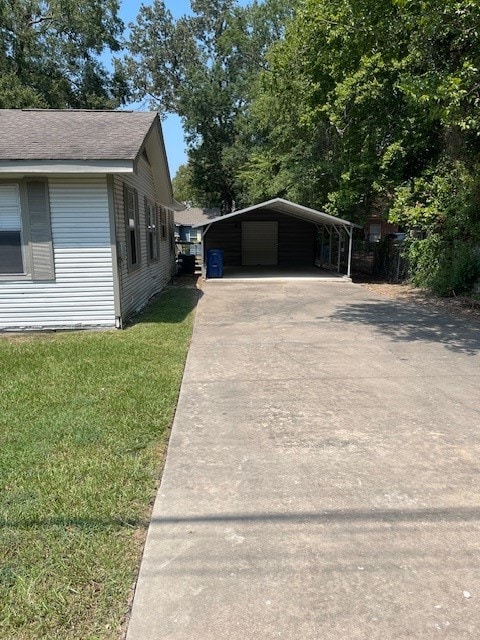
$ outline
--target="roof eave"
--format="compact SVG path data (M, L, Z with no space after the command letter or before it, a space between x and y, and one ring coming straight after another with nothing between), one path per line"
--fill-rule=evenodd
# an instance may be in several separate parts
M133 160L122 159L98 160L66 160L52 159L50 160L0 160L0 174L73 174L86 173L90 174L133 173L134 168L134 164Z

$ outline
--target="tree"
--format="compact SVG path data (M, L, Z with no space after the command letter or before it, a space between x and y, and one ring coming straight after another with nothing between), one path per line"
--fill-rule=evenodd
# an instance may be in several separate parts
M202 207L204 192L198 193L196 188L193 183L191 166L188 164L184 164L179 167L176 174L172 180L172 185L174 198L179 202L195 207Z
M117 52L120 48L119 39L123 31L123 24L118 15L118 0L91 0L87 2L77 2L70 0L35 1L31 0L0 0L0 107L5 108L39 107L44 108L111 108L119 105L125 97L126 86L119 73L109 74L99 60L100 54L106 49Z
M303 0L283 40L273 45L267 55L269 66L257 83L257 95L246 117L252 132L258 132L241 173L252 195L279 193L361 223L370 213L381 211L409 229L422 231L432 238L411 243L411 267L428 275L425 283L442 292L462 291L471 286L475 274L480 240L480 120L477 112L480 101L479 64L480 5L472 0L390 0L381 4L374 0Z
M288 197L300 197L302 201L357 220L364 218L397 181L406 177L412 169L421 168L437 152L438 128L425 117L424 108L407 100L398 86L404 57L408 54L408 44L396 2L379 3L372 0L303 0L284 40L274 45L269 53L270 69L263 76L251 111L253 127L263 131L262 145L251 156L245 171L254 171L259 162L268 168L270 157L273 175L264 182L283 184Z
M142 6L136 24L131 25L131 36L128 44L129 52L125 66L132 81L134 95L138 98L149 98L152 105L164 112L176 113L182 117L189 151L189 165L192 176L192 183L203 196L203 206L221 206L228 212L240 198L236 176L240 156L234 150L239 144L239 130L243 115L251 97L250 92L253 79L263 64L263 57L270 43L276 39L282 31L282 23L291 12L291 0L267 0L263 5L255 1L247 7L238 6L237 0L191 0L193 16L185 16L175 21L161 0L155 0L150 7Z

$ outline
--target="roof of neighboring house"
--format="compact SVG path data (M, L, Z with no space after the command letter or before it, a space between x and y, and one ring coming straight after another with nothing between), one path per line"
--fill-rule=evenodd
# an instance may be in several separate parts
M180 225L187 226L200 225L218 217L221 213L219 208L205 209L192 207L179 211L174 211L174 216L175 224Z
M44 110L34 109L14 110L0 109L0 160L135 160L148 133L159 116L156 112L113 111L69 110Z

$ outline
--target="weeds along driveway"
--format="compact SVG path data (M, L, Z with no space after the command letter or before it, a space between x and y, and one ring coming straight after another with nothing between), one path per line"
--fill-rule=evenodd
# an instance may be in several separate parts
M315 282L223 283L206 283L199 307L163 479L154 511L128 633L128 640L318 639L476 638L480 627L480 472L480 340L478 327L410 305L376 297L356 284Z

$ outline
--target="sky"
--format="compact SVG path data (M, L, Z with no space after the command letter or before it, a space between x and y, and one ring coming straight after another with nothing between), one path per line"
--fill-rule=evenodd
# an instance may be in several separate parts
M180 118L175 115L169 115L166 119L162 121L162 127L167 155L171 177L173 178L181 164L185 164L187 160L183 131ZM142 4L150 5L152 3L148 0L120 0L120 16L127 26L129 22L134 22ZM175 19L190 12L190 0L165 0L165 7L170 10ZM244 5L248 4L248 0L239 0L239 5ZM140 108L134 105L130 108Z

